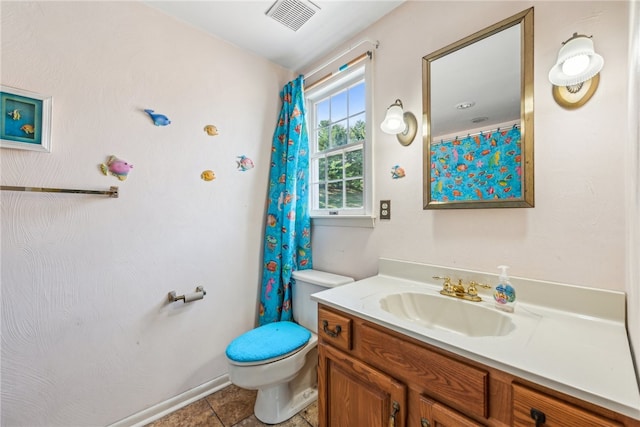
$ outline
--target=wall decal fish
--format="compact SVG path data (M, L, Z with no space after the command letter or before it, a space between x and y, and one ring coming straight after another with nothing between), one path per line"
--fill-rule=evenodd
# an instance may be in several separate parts
M406 175L405 169L399 166L400 165L396 165L392 168L391 173L392 179L397 179L404 178Z
M201 179L203 179L205 181L212 181L216 178L215 173L211 170L206 170L201 173Z
M243 155L239 156L238 157L239 160L236 161L238 170L241 171L246 171L253 168L255 166L254 165L253 161L249 158Z
M156 114L155 115L154 110L148 109L143 110L150 116L156 126L165 126L170 124L171 122L168 118L167 116L160 114Z
M204 131L210 136L215 136L219 134L218 131L217 127L213 125L208 125L204 127Z
M100 168L103 174L106 175L110 174L117 177L121 182L127 179L128 174L133 167L134 166L125 161L121 160L116 157L112 155L109 158L106 163L101 164Z

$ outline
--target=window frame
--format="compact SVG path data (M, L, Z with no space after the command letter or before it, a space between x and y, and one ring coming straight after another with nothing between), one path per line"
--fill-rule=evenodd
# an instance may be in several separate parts
M371 60L365 60L335 77L305 93L305 98L308 122L309 136L310 174L308 206L312 220L323 225L372 226L372 222L373 214L372 200L373 196L373 140L374 136L373 127L373 92ZM363 208L319 209L315 208L315 202L318 198L314 184L316 175L314 160L317 156L315 126L316 115L315 104L364 80L365 85L365 129L366 137L362 144L363 156ZM360 144L347 144L323 151L327 155L351 151ZM343 224L331 224L324 220L336 220ZM356 221L362 217L363 222ZM346 218L349 221L341 221Z

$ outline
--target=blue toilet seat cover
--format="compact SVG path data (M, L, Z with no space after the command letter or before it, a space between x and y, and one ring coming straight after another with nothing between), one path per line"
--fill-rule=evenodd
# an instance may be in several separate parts
M307 343L311 337L311 332L295 323L288 321L270 323L249 331L241 335L232 341L228 346L226 350L226 354L229 359L239 362L255 362L275 358L293 351L301 347Z

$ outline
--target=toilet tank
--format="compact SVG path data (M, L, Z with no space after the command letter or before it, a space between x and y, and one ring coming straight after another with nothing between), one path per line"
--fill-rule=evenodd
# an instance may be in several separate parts
M292 272L292 276L295 280L295 284L292 287L292 308L294 320L302 326L317 334L317 303L310 298L311 294L324 290L349 283L354 281L353 278L317 270L309 269Z

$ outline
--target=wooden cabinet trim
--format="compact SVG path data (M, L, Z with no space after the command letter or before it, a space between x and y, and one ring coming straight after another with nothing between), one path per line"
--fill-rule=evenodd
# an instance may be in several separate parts
M487 398L488 380L488 372L443 356L426 348L389 335L366 324L358 325L358 344L359 354L365 362L377 367L404 381L417 385L426 392L451 406L483 418L488 417L488 402Z
M514 426L519 427L531 426L534 423L531 411L536 410L545 415L546 420L543 425L550 427L556 426L577 427L587 426L610 427L622 427L622 424L557 399L544 393L514 383L512 384L513 396L513 410Z
M352 349L352 319L346 316L327 309L321 306L318 310L318 334L321 339L325 340L335 346L344 350L349 351Z
M423 425L449 427L483 427L483 425L443 405L424 396L421 396L419 401L420 409L420 416L421 426Z

